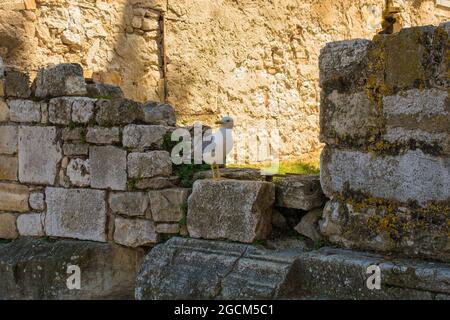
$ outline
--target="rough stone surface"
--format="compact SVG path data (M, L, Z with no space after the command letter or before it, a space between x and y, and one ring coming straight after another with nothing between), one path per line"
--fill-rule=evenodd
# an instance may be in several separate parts
M37 123L41 121L41 103L30 100L10 100L8 101L10 113L10 120L14 122L24 122Z
M176 126L176 118L174 109L171 105L157 102L147 102L144 106L144 119L146 123L153 124L159 124L169 126Z
M30 208L37 211L41 211L45 210L45 200L44 193L40 192L33 192L30 194L29 201Z
M294 228L298 233L314 241L318 241L322 239L322 235L320 233L319 225L319 221L322 217L323 211L322 209L316 209L309 212L304 216L302 218L299 224Z
M306 175L302 176L289 176L285 178L280 178L275 181L276 191L276 199L275 204L280 207L299 209L306 211L323 206L325 202L325 197L322 191L320 183L320 177L317 175Z
M14 154L17 152L18 144L18 127L14 126L0 126L0 153L3 154Z
M218 181L212 180L198 180L194 184L192 193L188 201L188 206L187 225L190 236L195 238L216 239L225 239L247 243L251 243L256 240L262 240L266 238L271 230L272 208L275 198L275 188L273 183L253 181L223 180Z
M66 237L84 240L90 240L104 242L106 241L106 210L105 192L99 190L77 189L67 189L48 187L46 191L47 212L45 222L45 230L47 235L58 237Z
M44 68L39 70L36 80L35 96L40 98L66 96L82 96L87 94L86 85L83 75L83 71L81 66L76 64L59 64Z
M431 156L424 154L421 150L409 151L403 155L382 157L369 153L341 150L326 147L322 153L321 168L321 183L325 194L330 197L334 194L343 192L346 187L353 191L358 191L369 194L375 197L407 202L415 199L420 205L430 201L447 201L450 197L450 159Z
M108 84L102 84L97 83L93 84L88 84L87 87L88 94L90 97L97 98L106 98L104 97L113 98L123 98L124 94L120 87Z
M172 163L170 155L167 151L151 151L153 152L141 153L130 153L128 156L128 175L133 178L150 178L158 176L170 176L172 173Z
M89 159L85 160L77 158L70 161L66 169L67 175L72 185L80 187L86 187L90 185L90 168Z
M23 214L17 217L17 228L20 236L30 236L41 237L45 235L43 227L44 218L44 214L37 213L37 214L30 213L28 214Z
M141 190L156 190L174 188L177 184L178 186L179 178L178 176L174 176L170 177L158 177L141 179L136 183L135 188Z
M0 211L26 212L29 210L28 202L29 192L28 187L20 185L14 184L0 183Z
M295 259L302 253L297 250L269 251L252 247L248 245L224 242L177 238L172 238L167 242L154 248L146 257L138 275L135 295L137 300L183 299L264 299L295 298L299 292L297 274L298 266Z
M229 179L240 180L245 180L266 181L266 176L262 175L260 169L236 168L220 168L220 173L221 177ZM193 177L194 181L202 179L213 179L211 170L206 170L204 171L196 172Z
M10 97L21 98L26 98L30 97L31 93L30 86L30 80L28 75L24 73L17 70L7 69L5 75L5 87L4 89L6 96Z
M166 224L162 223L164 224L157 224L156 228L156 232L162 234L179 234L180 230L180 225L178 224Z
M13 156L8 156L0 155L0 180L4 180L15 181L17 180L18 166L18 161L17 157Z
M87 133L86 138L87 142L95 144L112 144L120 142L120 132L119 128L115 127L113 128L93 127L89 127Z
M140 103L131 100L125 99L115 99L111 100L105 99L100 99L97 103L97 109L98 107L96 118L97 123L101 125L124 125L132 123L136 121L142 121L144 116L142 106Z
M7 104L3 99L4 98L0 98L0 122L8 122L10 119L10 113L9 108ZM0 92L1 90L1 79L0 81ZM0 93L0 97L1 97L1 91Z
M184 214L183 211L182 206L185 205L190 191L190 189L180 188L172 188L174 189L156 190L150 191L148 194L150 201L150 209L148 215L150 217L156 222L178 222L182 219Z
M109 197L109 203L110 207L113 212L123 214L129 216L143 216L148 208L149 202L148 196L142 192L125 192L123 193L111 193Z
M72 106L76 98L68 97L61 97L59 98L54 98L49 101L49 121L54 124L65 125L69 125L72 120Z
M152 221L139 219L126 219L118 217L115 220L114 241L119 244L130 247L134 247L147 246L153 245L157 243L159 238L156 232L154 223Z
M54 184L57 174L57 167L62 158L62 151L57 139L56 127L35 127L21 126L19 129L19 179L21 183L41 184L50 185Z
M74 143L64 143L63 147L63 151L65 156L87 156L89 152L89 146L88 144Z
M74 100L73 99L72 108L72 113L71 118L73 122L77 123L81 123L85 124L90 122L93 118L94 117L95 105L96 100L88 98L81 97Z
M47 242L40 239L22 238L5 245L0 245L0 291L0 299L49 299L54 300L77 299L133 299L135 276L143 257L143 252L139 250L133 250L115 245L83 241L65 240L53 242ZM71 273L67 274L68 266L77 265L82 269L81 280L81 290L71 290L67 288L66 282Z
M119 148L111 146L105 146L103 147L90 147L90 151L91 185L94 188L118 190L126 190L127 176L127 152Z
M126 147L136 149L139 151L144 151L147 149L161 149L164 141L164 137L168 131L167 127L156 125L147 126L141 125L129 125L124 128L123 133L123 145Z
M13 239L17 238L19 234L18 233L16 225L16 217L14 214L8 213L0 213L0 239Z

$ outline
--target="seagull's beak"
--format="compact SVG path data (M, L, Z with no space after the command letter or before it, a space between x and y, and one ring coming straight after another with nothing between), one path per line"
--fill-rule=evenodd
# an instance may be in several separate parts
M218 125L222 125L223 124L222 121L216 121L215 124Z

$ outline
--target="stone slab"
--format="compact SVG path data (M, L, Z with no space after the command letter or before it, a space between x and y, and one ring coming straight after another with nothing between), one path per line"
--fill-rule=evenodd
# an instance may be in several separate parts
M27 186L20 185L16 184L0 183L0 211L26 212L29 210L28 201L29 195L29 191Z
M325 197L321 188L319 175L294 175L276 179L275 183L276 191L276 197L275 206L297 209L308 211L312 209L322 207L325 203Z
M89 152L90 156L91 180L91 185L93 188L117 190L126 190L127 178L127 152L117 147L111 146L104 146L102 147L91 147Z

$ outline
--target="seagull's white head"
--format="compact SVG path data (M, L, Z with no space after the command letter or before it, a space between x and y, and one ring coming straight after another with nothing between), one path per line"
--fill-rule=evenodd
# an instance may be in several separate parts
M231 117L227 116L225 116L218 122L215 124L220 124L222 128L231 129L233 129L234 125L234 121Z

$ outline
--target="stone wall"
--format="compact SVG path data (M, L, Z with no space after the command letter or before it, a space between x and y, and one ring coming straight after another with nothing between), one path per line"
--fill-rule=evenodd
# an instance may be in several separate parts
M321 231L333 243L347 247L399 253L406 255L438 259L448 262L450 258L450 109L449 82L450 26L448 22L438 27L427 26L404 29L396 35L379 35L371 41L357 40L330 43L322 50L320 59L322 96L321 103L321 141L326 144L321 161L321 181L324 192L331 200L325 208Z
M120 89L111 85L86 84L81 66L76 64L62 64L41 69L30 88L28 75L9 67L5 70L1 64L0 129L0 239L14 239L21 236L68 238L101 242L113 242L130 247L151 246L168 235L179 234L180 230L178 223L183 217L182 205L186 202L189 189L177 187L177 178L172 176L172 164L169 152L163 150L164 137L174 129L176 115L170 105L153 103L143 104L124 98Z
M381 27L386 2L381 0L339 1L294 0L272 1L249 1L207 0L196 1L124 0L111 1L103 0L7 0L0 3L0 55L8 64L19 66L34 74L41 67L50 63L70 62L83 64L87 77L92 77L97 81L120 85L127 96L137 101L157 100L168 102L175 106L180 124L191 124L196 119L210 125L222 115L232 115L236 121L236 134L239 138L235 151L254 151L245 139L257 135L263 138L267 131L280 136L279 150L283 160L314 157L322 147L318 139L319 123L319 76L318 63L319 51L327 42L355 38L372 38ZM409 0L389 1L392 8L400 8L402 26L440 23L450 17L449 10L444 7L436 7L434 0L413 1ZM242 161L262 160L247 154L237 158Z

